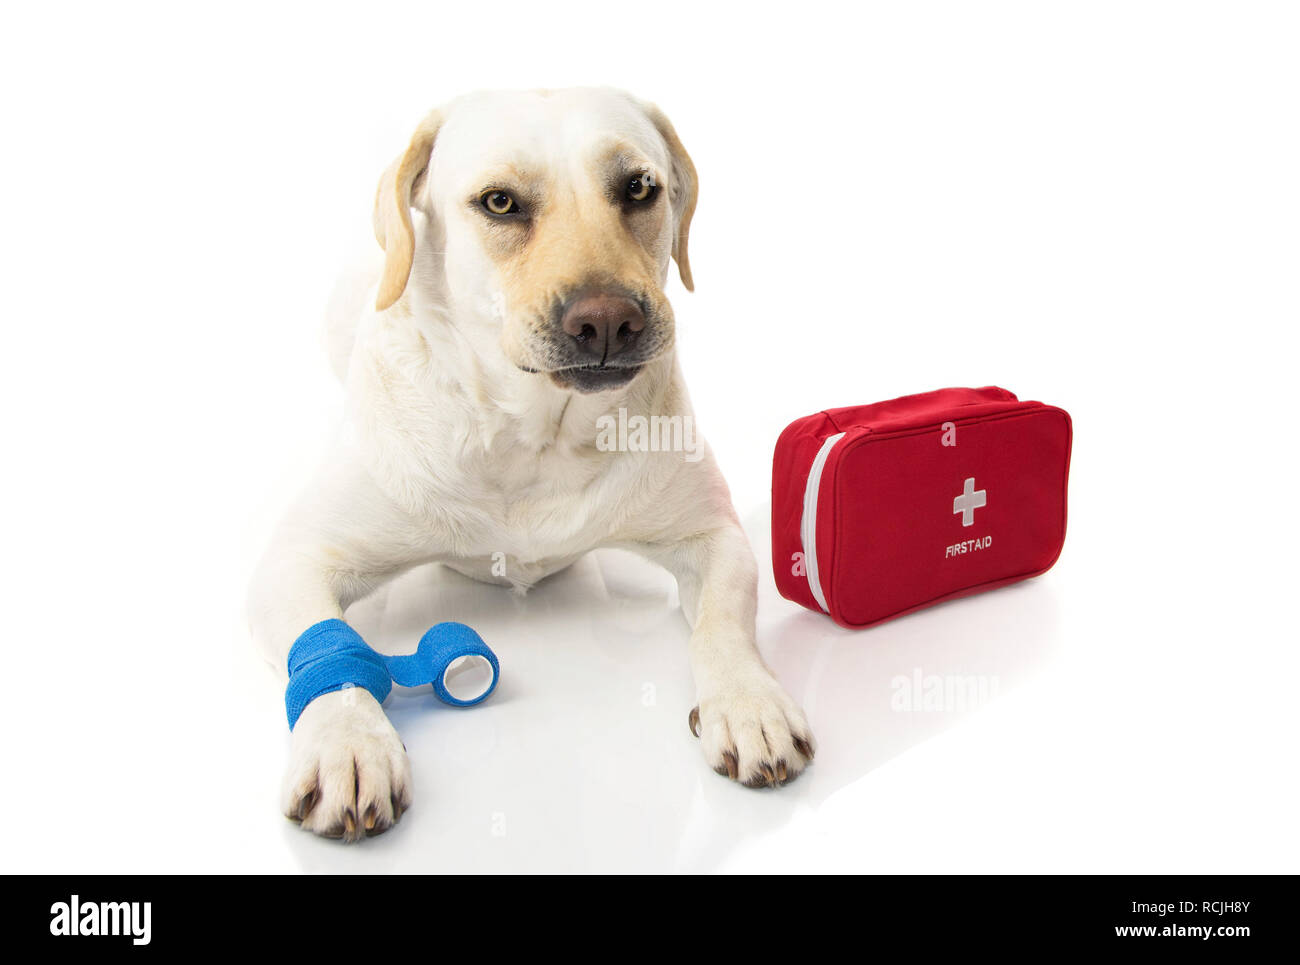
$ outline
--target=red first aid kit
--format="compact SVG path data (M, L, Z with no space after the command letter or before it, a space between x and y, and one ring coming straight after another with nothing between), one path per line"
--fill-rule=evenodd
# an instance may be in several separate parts
M1068 473L1072 438L1071 418L1064 410L1035 401L1022 401L1005 389L990 387L945 389L864 406L829 409L794 422L780 435L773 458L772 545L774 574L780 594L849 628L865 627L940 602L1040 575L1052 566L1062 550L1066 530Z

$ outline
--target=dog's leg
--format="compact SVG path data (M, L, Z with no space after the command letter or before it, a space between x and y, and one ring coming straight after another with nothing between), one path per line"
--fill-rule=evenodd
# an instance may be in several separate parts
M802 711L787 694L763 662L756 646L757 565L747 539L727 508L714 516L715 528L666 545L658 541L641 549L675 574L684 612L693 630L688 650L697 690L698 706L690 713L690 727L700 738L707 761L717 772L752 787L784 784L798 775L812 759L816 744Z
M294 641L305 629L322 620L342 617L345 608L389 578L429 558L409 535L421 530L385 499L364 473L344 470L330 473L306 493L281 524L256 573L250 595L249 615L253 635L261 651L287 676L287 655ZM386 830L411 803L411 773L404 746L375 697L358 687L320 695L305 708L292 731L290 759L282 795L284 813L316 834L352 840Z

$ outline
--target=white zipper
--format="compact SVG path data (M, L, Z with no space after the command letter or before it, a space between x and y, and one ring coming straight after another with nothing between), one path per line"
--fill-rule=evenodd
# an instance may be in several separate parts
M807 579L813 596L824 612L830 613L825 599L819 575L817 558L816 523L818 497L822 474L831 449L846 434L841 432L826 439L813 461L806 484L801 522L801 535Z

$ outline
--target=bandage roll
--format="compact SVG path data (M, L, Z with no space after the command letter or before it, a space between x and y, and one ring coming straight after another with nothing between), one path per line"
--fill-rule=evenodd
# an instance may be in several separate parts
M496 656L472 628L458 622L444 622L431 627L421 638L415 654L387 658L386 662L393 681L403 686L419 686L429 682L440 700L454 706L471 706L487 698L496 687L499 675L499 664Z

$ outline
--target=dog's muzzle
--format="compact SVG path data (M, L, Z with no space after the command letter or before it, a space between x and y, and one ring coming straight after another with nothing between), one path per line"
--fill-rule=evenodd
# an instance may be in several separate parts
M557 306L552 327L555 334L548 354L553 362L546 372L557 385L586 393L604 391L625 385L636 376L644 364L656 357L664 346L664 320L648 310L644 299L621 289L588 289L575 294Z
M561 316L561 330L573 339L579 353L589 358L598 366L617 364L616 360L635 346L646 326L646 315L639 302L622 294L600 292L581 295L571 300L564 306Z

